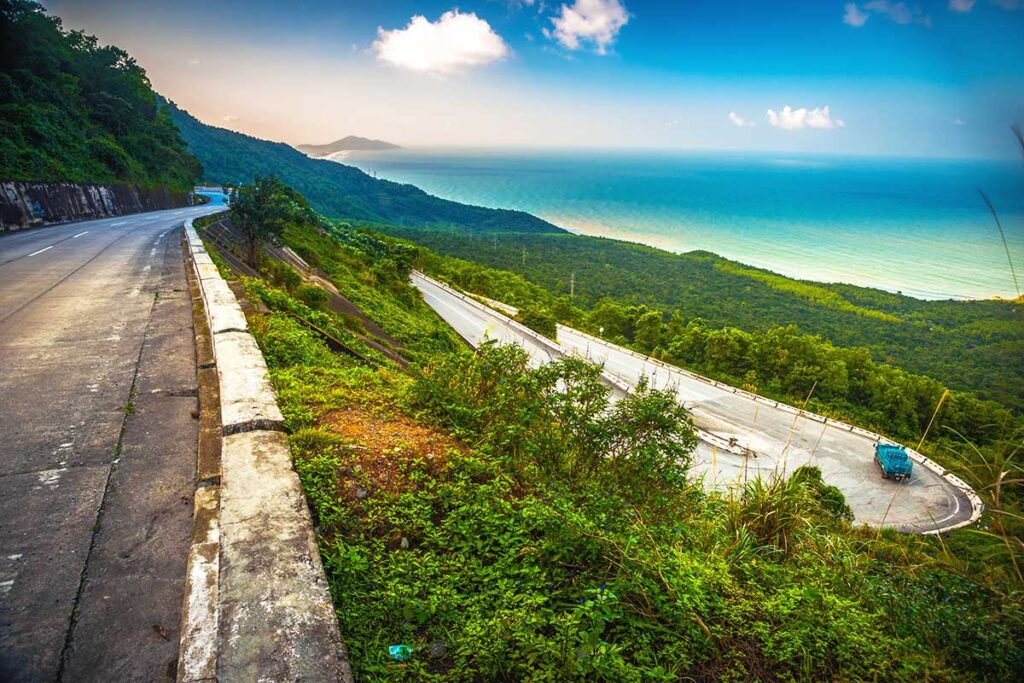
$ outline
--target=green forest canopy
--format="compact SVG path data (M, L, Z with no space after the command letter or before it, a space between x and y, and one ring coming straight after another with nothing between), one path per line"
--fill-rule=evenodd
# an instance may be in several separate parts
M202 174L198 160L190 154L166 110L160 107L144 71L125 51L113 46L101 46L93 35L63 29L59 18L48 16L38 3L25 0L0 0L0 131L0 180L19 180L166 185L178 190L190 189Z

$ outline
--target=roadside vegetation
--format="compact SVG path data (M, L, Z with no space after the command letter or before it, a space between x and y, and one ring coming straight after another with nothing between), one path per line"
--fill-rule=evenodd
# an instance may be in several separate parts
M314 515L322 557L356 677L362 680L596 680L619 681L1015 680L1024 669L1024 582L1013 564L1021 549L1010 502L1020 485L1011 432L978 448L991 460L985 499L1001 498L980 529L939 537L914 537L852 526L841 494L809 467L784 480L752 481L744 488L713 495L685 476L695 438L688 416L670 396L646 387L613 407L594 367L573 359L531 370L520 349L488 346L472 353L422 301L407 279L413 263L446 263L423 249L323 219L311 212L287 220L281 239L313 268L303 273L263 252L245 282L253 331L267 358L291 436L295 464ZM589 326L608 311L576 308L510 273L473 269L477 276L520 293L510 303ZM337 310L337 301L304 293L320 275L382 331ZM233 248L218 241L222 263L244 264L244 239ZM394 362L367 342L385 337L408 364ZM331 338L359 354L331 350ZM508 299L507 294L480 286L475 291Z
M185 144L165 108L160 106L143 69L124 51L114 46L101 46L95 37L63 29L59 18L48 16L39 3L26 0L0 0L0 145L0 179L13 180L162 185L181 191L190 190L203 173L197 159L187 152Z

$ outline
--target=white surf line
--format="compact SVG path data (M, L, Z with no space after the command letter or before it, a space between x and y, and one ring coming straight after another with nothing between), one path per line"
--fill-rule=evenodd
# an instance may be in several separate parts
M84 235L90 232L90 231L86 230L88 231L84 231L73 236L72 237L71 239L74 239Z
M51 245L44 248L29 254L29 256L34 256L42 253L48 250L53 248L54 245Z

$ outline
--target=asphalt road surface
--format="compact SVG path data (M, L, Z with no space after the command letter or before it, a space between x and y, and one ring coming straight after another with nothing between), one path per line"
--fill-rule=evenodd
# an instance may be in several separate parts
M182 220L224 208L209 205L39 228L0 236L0 601L0 681L105 680L173 680L191 517L197 427L194 335L180 239Z
M428 304L474 347L486 339L523 345L537 364L570 353L601 363L620 386L634 387L644 376L656 387L674 391L690 412L697 427L727 443L731 438L745 455L735 454L701 439L694 454L694 476L702 477L705 487L723 490L756 476L787 475L803 464L819 466L826 481L840 488L859 523L896 528L908 532L925 532L947 528L970 518L973 508L964 492L927 468L915 463L910 482L899 483L883 479L873 459L875 439L848 430L848 425L831 421L827 424L718 387L682 371L671 370L639 358L614 345L599 344L571 328L559 326L557 344L542 345L509 325L505 316L463 298L420 274L414 274L413 283L422 291Z

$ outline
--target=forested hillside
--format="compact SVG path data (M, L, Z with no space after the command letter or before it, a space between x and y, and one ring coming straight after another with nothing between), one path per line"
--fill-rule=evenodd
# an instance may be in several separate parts
M445 258L302 212L283 229L283 239L392 340L411 364L403 368L359 342L370 329L355 316L330 305L326 291L268 253L244 283L247 295L267 308L249 310L249 324L265 355L287 425L294 461L313 514L322 558L354 673L359 680L816 681L1000 681L1013 679L1023 663L1018 497L989 484L1020 477L1009 447L987 445L955 471L969 476L988 506L987 531L961 530L940 538L853 527L843 497L815 468L801 467L786 480L754 478L727 494L707 491L686 476L694 440L690 420L672 395L644 388L612 406L595 367L573 358L532 369L519 348L489 346L471 354L407 283L412 258L457 278L516 293L518 303L611 320L606 302L583 312L514 274ZM648 343L651 325L626 312L632 340ZM780 343L808 371L816 352ZM217 241L225 255L238 263L246 248ZM861 375L884 384L886 369L863 367ZM994 458L992 471L976 468L983 456Z
M574 235L498 235L478 236L377 226L386 232L422 244L442 253L521 274L556 296L567 294L574 273L576 303L587 308L607 296L621 303L645 304L664 312L665 323L676 310L687 321L701 319L712 327L734 326L749 332L764 331L774 326L796 325L804 332L820 335L838 346L868 348L874 359L938 379L952 388L974 392L1017 410L1024 402L1024 304L1002 301L925 301L865 288L800 281L739 264L706 252L677 254L628 242ZM605 335L629 337L627 331L608 328ZM502 291L490 293L501 300Z
M376 179L355 168L327 160L312 159L286 144L272 142L204 124L171 103L167 103L170 114L188 143L189 150L202 161L207 182L236 184L250 181L257 176L276 176L304 195L316 209L328 216L417 227L438 226L456 226L473 232L512 231L523 233L563 232L560 228L524 212L492 209L462 204L434 197L413 186Z
M64 31L58 18L48 16L39 4L22 0L0 0L0 179L73 182L159 184L181 190L190 189L202 173L198 161L186 151L184 143L166 111L160 108L144 71L123 49L99 45L96 38L77 31Z

